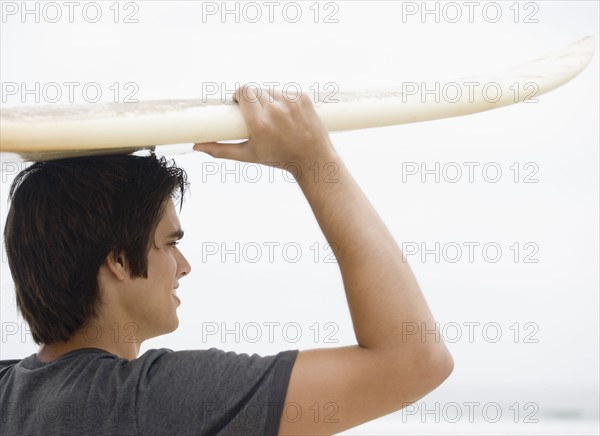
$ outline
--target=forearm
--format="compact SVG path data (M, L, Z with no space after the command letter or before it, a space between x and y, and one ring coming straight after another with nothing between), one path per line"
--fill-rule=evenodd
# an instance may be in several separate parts
M421 337L422 329L434 330L435 322L410 268L393 237L338 155L333 151L319 161L321 167L330 162L337 166L336 182L330 183L310 177L298 177L298 183L307 199L328 242L335 246L338 261L358 343L362 348L379 349L413 346L418 347L425 345ZM427 334L427 348L444 347L439 337Z

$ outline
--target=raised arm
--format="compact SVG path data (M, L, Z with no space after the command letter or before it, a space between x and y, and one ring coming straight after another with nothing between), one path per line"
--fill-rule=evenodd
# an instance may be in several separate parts
M339 432L400 409L424 396L443 382L452 373L453 361L436 328L436 324L409 266L394 239L336 152L309 98L305 96L295 103L275 92L274 99L263 90L259 97L249 88L241 88L236 95L251 134L250 140L240 144L198 144L194 147L215 157L261 163L288 169L296 178L328 242L336 247L335 252L341 272L358 346L301 351L293 368L285 404L296 403L304 412L299 420L281 418L280 434L330 434ZM322 178L316 179L310 169L316 162L322 175L326 165L337 167L336 183L326 183ZM312 412L316 406L322 411L318 415Z

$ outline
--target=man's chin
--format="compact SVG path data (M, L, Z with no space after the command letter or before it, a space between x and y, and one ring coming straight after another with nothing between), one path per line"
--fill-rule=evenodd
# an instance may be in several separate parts
M167 320L164 320L162 323L154 325L153 334L146 338L146 340L158 337L172 333L178 329L179 325L179 320L176 314L173 314L173 316Z
M177 316L175 314L175 316L170 327L170 329L167 333L166 331L165 334L171 333L177 330L177 329L179 325L179 320Z

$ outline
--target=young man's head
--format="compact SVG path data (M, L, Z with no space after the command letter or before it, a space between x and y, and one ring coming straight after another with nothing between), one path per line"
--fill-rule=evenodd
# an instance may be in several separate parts
M4 232L9 265L16 288L17 306L30 327L34 339L37 343L50 344L68 341L77 331L109 309L116 319L132 323L130 329L120 333L134 332L138 341L175 330L178 324L175 309L179 303L174 294L179 279L190 272L190 266L175 245L182 233L172 198L182 200L188 184L185 172L163 158L148 156L118 155L66 159L35 163L18 174L10 190L11 203ZM117 329L128 329L123 324Z

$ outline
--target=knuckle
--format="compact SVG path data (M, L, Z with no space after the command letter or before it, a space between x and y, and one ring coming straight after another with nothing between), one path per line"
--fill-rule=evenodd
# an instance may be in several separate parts
M300 96L300 103L302 103L304 105L310 104L312 102L308 93L301 93Z
M313 107L313 103L311 98L308 93L306 93L301 96L300 103L303 108L303 109L308 110Z
M270 126L270 124L267 119L263 118L257 118L254 122L254 127L256 130L263 131L268 130Z

